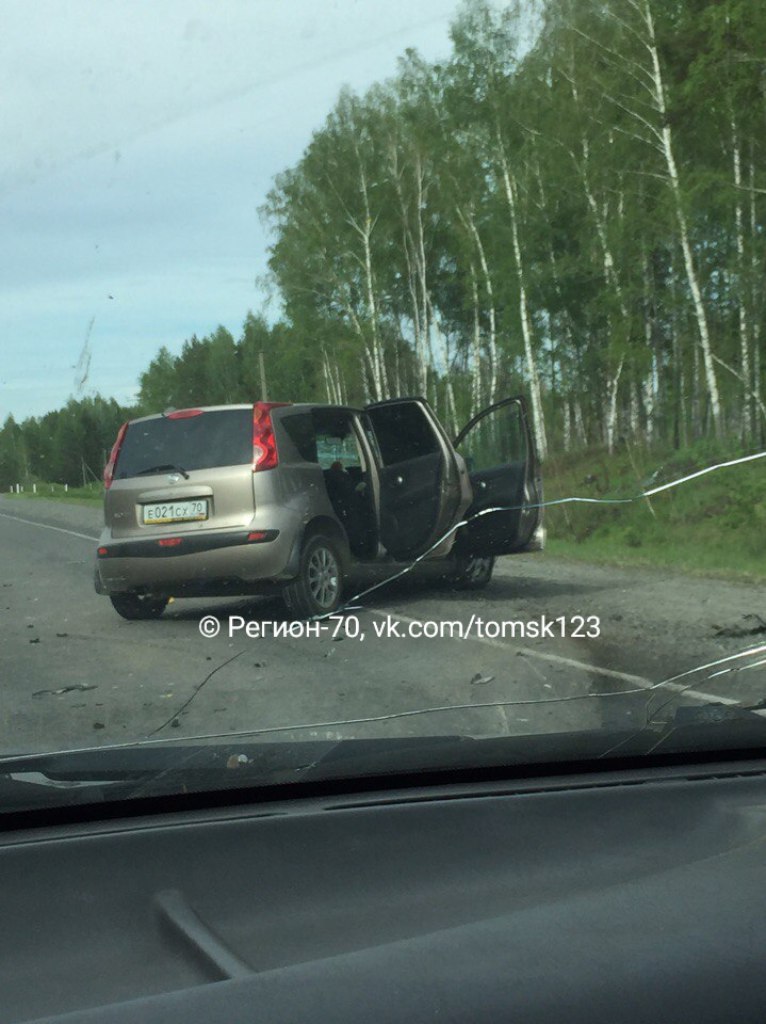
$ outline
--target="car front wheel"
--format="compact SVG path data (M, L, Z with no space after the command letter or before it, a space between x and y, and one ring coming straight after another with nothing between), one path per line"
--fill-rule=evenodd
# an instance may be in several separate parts
M168 603L168 599L146 595L121 593L110 595L110 599L115 610L124 618L130 620L143 620L160 618Z
M301 557L299 576L284 587L283 596L288 609L296 617L307 618L334 612L340 605L343 584L341 560L337 547L333 541L323 536L313 536L304 547Z

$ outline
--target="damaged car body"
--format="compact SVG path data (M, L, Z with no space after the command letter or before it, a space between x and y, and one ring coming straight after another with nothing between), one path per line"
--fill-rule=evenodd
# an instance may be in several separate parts
M524 398L518 395L494 404L474 416L453 441L423 397L391 399L358 409L340 406L267 402L176 410L131 421L121 428L105 469L105 525L99 541L95 573L95 590L110 597L117 612L130 619L159 617L172 597L244 595L278 589L292 614L303 617L332 613L341 606L344 580L356 566L441 560L452 582L471 589L488 584L496 557L543 547L541 472Z

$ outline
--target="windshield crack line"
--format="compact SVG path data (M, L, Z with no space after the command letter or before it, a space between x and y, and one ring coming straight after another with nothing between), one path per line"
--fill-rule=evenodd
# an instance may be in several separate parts
M164 729L189 707L197 696L213 676L219 671L231 663L245 653L244 648L220 664L209 672L207 676L197 685L192 693L170 716L167 720L148 734L149 738L156 735Z

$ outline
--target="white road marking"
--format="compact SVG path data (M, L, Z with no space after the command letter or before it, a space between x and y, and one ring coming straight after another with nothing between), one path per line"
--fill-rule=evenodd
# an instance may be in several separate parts
M38 522L33 520L30 520L0 512L0 517L27 524L32 525L62 533L95 543L98 543L98 537L90 535L86 535L75 531Z
M559 655L548 653L525 647L518 647L512 649L525 656L563 665L592 674L614 679L645 688L655 688L659 686L705 702L716 702L726 705L734 705L741 703L736 699L716 695L693 689L671 682L657 684L646 678L605 668ZM0 517L73 536L97 544L97 537L19 517L0 512ZM423 620L402 614L373 609L369 609L372 614L386 619L389 615L406 622L423 625ZM501 641L469 635L467 640L508 651L510 646Z
M563 665L582 671L614 679L647 689L655 689L660 686L704 702L717 702L727 705L737 705L739 700L720 696L689 688L677 683L670 682L658 684L646 678L594 665L571 658L521 646L512 648L502 641L469 635L468 640L510 652L516 652L528 657ZM422 625L424 621L398 612L370 609L371 613L383 618L389 617L411 623Z
M564 665L644 687L652 685L651 681L643 677L587 664L577 660L559 655L538 651L532 648L521 646L511 648L507 643L494 639L469 635L465 639L508 652L517 652L521 654L558 664ZM384 618L389 617L410 623L422 625L424 621L398 612L370 609L371 613Z

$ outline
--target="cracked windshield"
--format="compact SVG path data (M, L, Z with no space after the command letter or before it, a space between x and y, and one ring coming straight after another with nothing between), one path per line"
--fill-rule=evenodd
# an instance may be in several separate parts
M336 752L350 752L349 774L766 745L766 132L766 6L729 0L463 0L210 3L42 2L35 7L3 0L2 78L0 468L1 643L0 775L53 786L53 802L75 799L65 756L75 750L84 779L127 756L136 773L163 754L161 777L169 790L342 775ZM168 772L196 751L208 754L204 779Z

